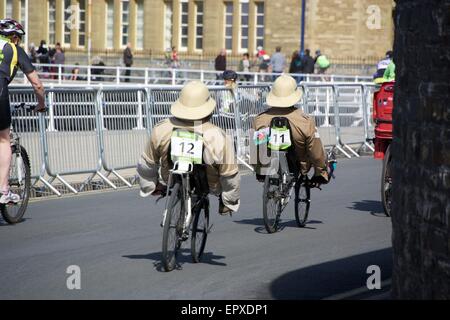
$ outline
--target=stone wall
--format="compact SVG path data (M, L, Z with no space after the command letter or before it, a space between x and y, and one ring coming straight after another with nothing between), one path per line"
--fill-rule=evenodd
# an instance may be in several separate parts
M394 50L395 56L397 81L395 91L393 158L394 163L393 208L392 218L393 230L394 272L393 279L393 297L403 299L450 299L450 113L450 0L397 0L395 18L396 29Z

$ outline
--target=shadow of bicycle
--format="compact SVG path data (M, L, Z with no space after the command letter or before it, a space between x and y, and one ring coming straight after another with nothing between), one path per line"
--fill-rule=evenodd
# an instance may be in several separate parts
M137 259L152 260L154 266L157 271L161 272L165 272L162 263L162 252L154 252L149 254L137 255L125 255L121 257L132 259ZM200 263L204 264L208 264L218 266L227 266L227 264L219 261L226 258L223 256L216 255L211 252L205 252L202 256ZM176 270L183 270L183 265L187 263L194 264L192 258L190 249L182 249L178 251Z
M295 220L287 220L283 221L283 220L279 223L279 227L278 231L282 231L286 228L295 228L304 229L315 230L318 228L310 227L309 225L319 224L323 224L323 222L318 220L313 220L307 221L306 226L301 228L299 228ZM242 224L255 225L259 226L253 230L257 233L266 234L268 233L264 226L264 220L261 218L256 218L254 219L246 219L238 221L234 221L235 223Z

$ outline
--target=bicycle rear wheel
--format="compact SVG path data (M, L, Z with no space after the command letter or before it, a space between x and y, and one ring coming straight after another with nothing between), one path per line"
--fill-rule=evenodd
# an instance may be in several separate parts
M201 207L196 211L192 227L191 248L191 252L194 264L200 262L202 256L204 251L207 239L207 235L209 227L209 201L206 197L202 202Z
M295 216L298 227L305 227L306 223L308 217L310 205L310 188L308 185L308 177L302 176L296 184L295 187Z
M26 149L19 145L12 145L12 158L10 170L10 176L9 180L10 190L14 193L20 195L21 199L20 203L14 204L0 205L0 210L4 220L10 224L15 224L21 221L26 211L30 197L31 181L31 174L29 158Z
M275 233L278 229L279 222L281 213L282 203L281 205L280 185L281 183L279 174L272 176L267 175L265 179L263 195L263 218L265 227L268 233Z
M384 210L385 215L389 217L391 215L392 201L392 177L391 164L390 145L386 151L385 156L383 162L382 174L381 183L381 190L382 202Z
M182 193L182 189L180 183L176 183L172 189L170 197L168 201L167 211L163 229L162 256L163 269L168 272L173 270L175 268L177 255L182 243L181 237L182 238L184 218L184 206Z

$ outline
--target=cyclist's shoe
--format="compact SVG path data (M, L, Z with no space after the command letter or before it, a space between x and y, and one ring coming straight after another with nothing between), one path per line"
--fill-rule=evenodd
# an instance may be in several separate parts
M219 214L223 216L227 216L228 215L232 216L232 210L224 205L224 204L221 197L219 201Z
M258 182L265 182L265 175L262 175L256 174L256 178Z
M21 199L19 195L10 191L6 194L2 194L2 195L0 198L0 204L15 204L19 203Z

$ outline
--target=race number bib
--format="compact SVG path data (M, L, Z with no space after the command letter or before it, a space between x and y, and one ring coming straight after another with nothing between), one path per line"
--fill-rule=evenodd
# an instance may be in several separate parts
M199 134L187 131L177 131L177 130L173 132L171 140L171 158L173 162L189 162L195 164L202 164L203 144L203 137Z
M290 131L287 127L282 128L278 128L274 127L275 128L271 128L270 138L268 147L272 150L283 150L287 149L292 145L290 135Z

